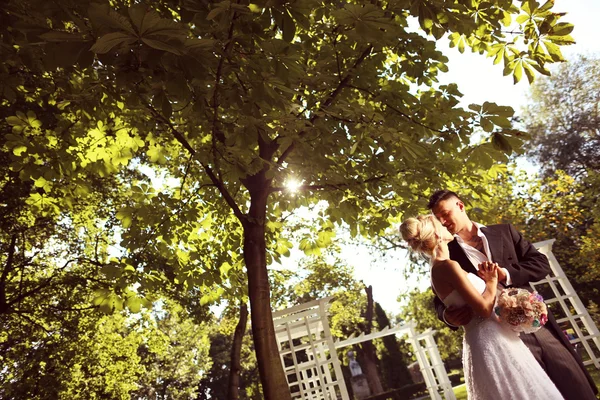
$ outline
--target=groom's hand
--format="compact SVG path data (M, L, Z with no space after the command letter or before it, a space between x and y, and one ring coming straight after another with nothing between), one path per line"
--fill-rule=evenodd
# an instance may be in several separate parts
M473 316L471 307L467 306L457 307L451 306L446 308L444 312L444 318L446 322L454 326L461 326L465 325L469 323Z
M506 285L507 276L506 271L506 270L500 267L497 268L498 278L498 282L503 284Z

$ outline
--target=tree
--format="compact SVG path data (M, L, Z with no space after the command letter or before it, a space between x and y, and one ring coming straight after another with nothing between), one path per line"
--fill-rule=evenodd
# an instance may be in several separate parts
M213 364L199 383L199 400L216 399L227 399L230 393L231 373L232 369L231 365L232 361L231 354L236 329L239 324L239 319L234 311L234 306L226 309L218 320L218 324L214 324L210 334L210 347L209 354ZM244 334L240 353L239 389L239 399L246 400L261 398L262 394L260 388L257 364L250 334Z
M417 322L417 330L422 331L431 328L437 331L435 338L441 358L445 360L460 360L462 356L462 331L454 331L438 319L437 314L433 305L433 300L435 295L432 290L429 288L422 292L414 290L409 293L402 296L408 300L408 304L404 307L398 317L400 321L406 321L411 320Z
M196 321L177 303L168 299L163 299L160 309L152 312L144 312L137 323L131 323L131 327L140 337L142 341L136 352L140 357L140 378L136 381L138 388L131 392L131 397L150 399L186 399L195 398L199 393L199 384L206 373L212 366L212 360L209 356L209 333L214 322L214 318L206 318L203 322Z
M600 59L578 55L577 58L561 65L552 77L545 77L535 82L531 89L531 99L522 117L527 130L533 138L533 148L527 153L537 161L544 176L548 177L559 169L574 177L584 176L589 171L600 172L600 88L600 84L597 78L600 73Z
M14 399L99 399L103 398L120 399L140 398L177 399L189 399L198 392L198 385L206 370L211 367L212 361L208 354L209 347L208 338L209 323L195 323L180 307L166 299L160 312L150 312L146 310L136 316L124 311L107 315L96 310L74 311L62 311L62 318L58 323L51 318L36 315L36 322L45 327L47 331L22 324L3 325L4 330L0 336L0 359L4 368L0 372L0 397Z
M382 338L382 345L380 350L381 354L381 369L386 381L388 389L393 388L400 388L413 382L407 367L410 363L410 356L402 351L402 347L395 335L389 335ZM377 319L377 324L380 329L391 325L390 321L386 313L380 305L376 302L375 307L375 311Z
M135 160L177 180L178 186L157 193L136 181L129 182L129 200L117 212L125 232L121 244L128 251L119 266L124 281L139 281L142 296L163 278L138 257L140 250L150 248L172 264L176 279L186 285L227 288L222 279L246 267L255 348L265 399L285 398L287 385L278 356L272 324L267 266L273 257L286 253L291 244L280 233L283 217L300 206L327 200L326 224L315 227L314 237L305 243L305 249L326 246L334 224L348 223L353 233L377 235L400 210L415 211L414 199L446 181L488 167L518 146L519 133L509 128L512 109L488 103L465 110L456 107L460 95L455 85L436 87L436 74L446 69L446 59L436 48L436 40L448 34L453 45L493 56L517 82L524 72L531 82L535 70L546 73L546 64L562 60L558 45L572 43L570 24L559 22L560 14L551 11L553 2L524 1L515 6L510 0L457 2L392 0L361 5L312 0L289 2L213 2L164 0L147 5L120 0L110 2L9 0L2 12L2 112L13 129L6 145L13 155L12 169L25 171L22 178L47 186L46 197L60 205L64 189L56 185L58 177L76 178L81 171L92 170L103 176L121 173ZM285 191L285 183L294 176L301 181L302 196L291 198ZM32 129L26 112L41 109L51 117ZM476 126L489 133L488 140L472 148L469 137ZM407 28L409 17L415 17L430 40ZM503 30L516 16L516 34L507 37ZM210 257L215 248L211 233L218 237L221 256ZM119 293L110 302L117 306Z
M578 180L559 170L552 175L542 179L522 173L520 175L506 176L504 180L495 182L495 196L491 197L488 203L482 202L478 205L485 210L486 219L481 220L485 223L512 223L521 231L526 239L532 242L555 239L552 250L574 288L585 304L592 302L598 304L600 297L598 286L600 271L597 267L600 236L596 217L599 211L595 201L599 186L593 179L594 174Z

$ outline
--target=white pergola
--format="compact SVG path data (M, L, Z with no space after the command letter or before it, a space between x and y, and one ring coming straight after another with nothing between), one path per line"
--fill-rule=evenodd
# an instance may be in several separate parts
M548 258L552 272L544 280L530 284L533 289L540 291L549 286L554 297L545 296L544 300L547 305L558 303L564 316L556 315L557 322L562 326L566 325L574 330L576 337L570 341L573 345L580 344L588 355L584 359L584 365L593 365L600 370L600 333L596 325L566 276L563 270L552 252L552 246L556 239L551 239L533 244L535 247ZM544 293L548 292L544 289Z
M416 331L416 324L412 322L394 327L386 327L380 331L334 342L328 324L328 311L332 297L328 297L272 313L279 353L293 398L319 400L349 399L336 349L393 334L408 336L408 341L412 346L432 400L441 400L440 391L446 400L456 400L451 385L433 337L435 331L430 329L420 334Z

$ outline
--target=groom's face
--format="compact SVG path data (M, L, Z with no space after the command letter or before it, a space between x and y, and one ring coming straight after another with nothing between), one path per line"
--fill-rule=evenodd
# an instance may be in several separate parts
M453 234L460 232L466 225L465 220L468 219L464 211L464 205L458 198L452 197L438 203L432 210L434 214L442 224L444 226Z

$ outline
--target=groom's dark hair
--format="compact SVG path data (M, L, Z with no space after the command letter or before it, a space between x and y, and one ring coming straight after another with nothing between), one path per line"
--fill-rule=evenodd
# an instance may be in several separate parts
M439 190L435 192L430 196L428 205L428 209L432 210L436 207L439 202L446 200L452 197L454 197L460 200L460 198L457 193L454 192L449 190Z

